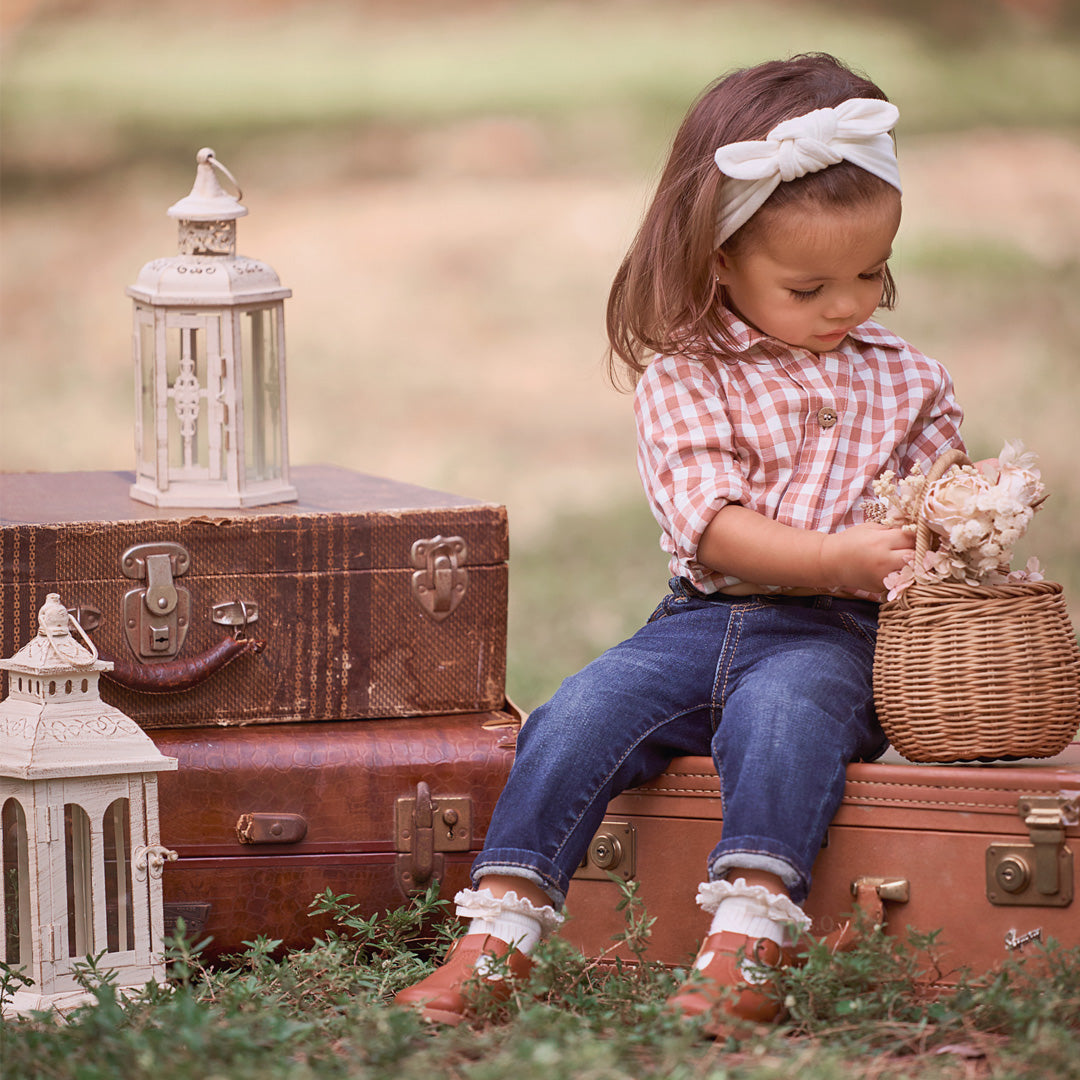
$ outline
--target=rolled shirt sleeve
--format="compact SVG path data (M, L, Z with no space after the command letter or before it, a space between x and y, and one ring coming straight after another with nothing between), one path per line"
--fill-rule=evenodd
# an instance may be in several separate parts
M635 397L638 468L653 513L664 533L661 545L683 564L694 564L702 533L719 509L730 503L746 503L750 491L734 447L733 426L724 404L723 389L703 364L684 358L668 357L651 363L638 385Z

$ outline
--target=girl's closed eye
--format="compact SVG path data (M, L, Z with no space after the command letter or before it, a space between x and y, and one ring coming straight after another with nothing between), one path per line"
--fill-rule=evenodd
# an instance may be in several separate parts
M789 289L790 294L797 299L807 301L815 297L820 294L824 286L819 285L812 289L804 290Z

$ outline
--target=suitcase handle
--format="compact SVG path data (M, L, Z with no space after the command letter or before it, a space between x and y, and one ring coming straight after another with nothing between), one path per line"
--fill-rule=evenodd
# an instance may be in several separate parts
M114 659L112 671L102 671L102 677L136 692L151 694L184 692L199 685L238 657L250 652L259 655L265 648L265 641L239 636L228 636L214 645L201 655L192 658L148 664ZM102 654L101 660L112 659Z

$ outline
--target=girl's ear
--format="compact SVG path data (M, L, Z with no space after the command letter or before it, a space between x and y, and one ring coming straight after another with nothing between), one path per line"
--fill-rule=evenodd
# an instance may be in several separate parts
M717 282L722 285L729 285L734 271L734 265L731 256L724 252L723 249L717 249L714 254L714 271Z

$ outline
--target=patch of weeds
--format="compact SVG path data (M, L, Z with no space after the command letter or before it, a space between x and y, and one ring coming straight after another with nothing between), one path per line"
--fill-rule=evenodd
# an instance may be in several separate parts
M793 1033L818 1037L826 1036L839 1044L871 1049L901 1049L921 1045L927 1030L942 1013L934 989L941 975L936 956L937 933L921 934L910 931L904 940L889 936L860 913L851 947L835 953L827 942L806 937L802 944L806 963L786 969L778 981L777 993L781 993Z
M990 1076L1029 1080L1073 1080L1077 1074L1075 1046L1080 1027L1080 950L1049 944L980 977L953 974L956 986L934 985L936 934L889 937L871 926L862 927L851 950L833 955L826 946L808 941L805 965L783 972L777 990L788 1005L789 1023L726 1043L700 1039L696 1026L663 1014L663 1004L684 974L647 961L644 949L652 923L632 885L619 884L624 926L602 958L587 958L559 937L538 946L530 979L513 986L509 1000L484 999L485 983L477 982L479 1018L455 1028L433 1028L409 1010L386 1006L393 992L430 971L432 954L451 934L441 924L446 905L433 891L397 911L371 917L349 897L324 893L312 907L335 918L334 930L311 948L279 956L278 942L260 937L227 962L208 965L180 926L168 949L169 983L133 994L118 991L100 956L79 964L79 979L95 1000L62 1021L47 1013L0 1024L3 1075L36 1080L352 1080L541 1080L570 1075L578 1080L823 1080L842 1078L965 1080ZM0 992L13 993L20 977L0 969Z

